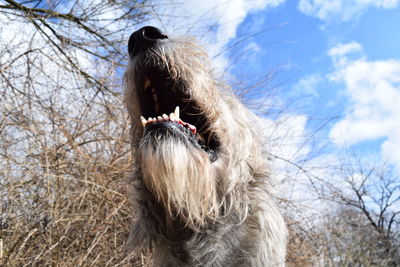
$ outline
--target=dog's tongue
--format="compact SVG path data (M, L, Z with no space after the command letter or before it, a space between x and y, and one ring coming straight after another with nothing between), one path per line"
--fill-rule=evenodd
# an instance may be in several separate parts
M162 114L164 115L152 118L150 116L147 120L142 116L140 117L143 128L144 128L154 123L160 122L164 122L168 121L175 122L185 127L189 128L192 133L196 135L196 127L190 123L184 122L180 119L180 113L179 106L177 106L174 112L170 113L170 115Z

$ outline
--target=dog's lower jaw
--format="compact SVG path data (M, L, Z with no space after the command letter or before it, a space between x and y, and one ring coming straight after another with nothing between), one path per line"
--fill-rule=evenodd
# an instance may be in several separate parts
M185 226L193 229L200 228L206 223L213 220L219 216L220 205L217 196L216 173L207 153L199 148L194 146L178 132L170 130L166 130L159 133L148 133L142 139L139 148L139 162L143 176L143 183L146 187L165 210L165 214L172 219L178 217L184 222Z

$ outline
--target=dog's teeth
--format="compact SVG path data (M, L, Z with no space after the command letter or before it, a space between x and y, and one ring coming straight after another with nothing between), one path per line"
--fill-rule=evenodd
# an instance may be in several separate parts
M168 115L164 114L161 116L166 120L169 118Z
M175 117L174 113L171 112L169 116L169 117L172 122L175 118Z
M158 121L162 121L163 118L160 116L157 117Z
M177 119L179 119L180 115L180 111L179 106L176 106L174 113Z
M140 119L143 127L145 127L145 126L147 122L147 120L142 116L140 116Z

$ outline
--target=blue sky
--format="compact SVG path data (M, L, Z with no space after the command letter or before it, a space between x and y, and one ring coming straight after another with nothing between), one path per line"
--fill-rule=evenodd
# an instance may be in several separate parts
M321 123L321 119L326 118L339 117L322 130L321 138L325 137L332 151L350 148L364 153L378 155L383 160L387 160L398 166L400 159L398 149L400 145L398 134L400 125L400 74L399 70L400 56L400 32L396 29L400 22L399 1L384 1L365 2L359 1L287 1L274 8L261 10L248 16L238 28L239 35L262 18L263 22L260 28L283 24L284 25L252 39L261 48L250 58L249 67L254 60L258 68L268 68L288 64L278 78L285 81L281 86L281 94L288 96L298 96L304 105L298 112L307 117L307 129L312 132ZM300 8L300 2L308 2L309 10ZM324 7L334 3L339 3L330 7ZM381 7L378 2L383 2Z
M155 7L159 16L145 23L159 27L170 35L179 34L193 35L206 47L218 72L223 73L226 80L233 82L234 86L239 82L250 84L257 82L270 73L275 73L272 80L268 80L250 100L260 99L262 93L270 94L273 90L273 96L262 104L280 111L280 117L266 117L266 128L274 138L281 138L279 154L288 159L306 157L312 152L310 135L314 137L312 145L325 148L324 153L334 156L347 149L360 151L365 157L377 157L381 160L388 161L400 168L400 91L400 21L400 0L197 0L177 1L161 0ZM106 18L115 16L115 10L102 14Z
M333 158L347 150L356 151L367 159L386 161L400 168L400 103L400 32L398 28L400 24L400 0L207 0L201 1L189 0L171 5L160 5L158 11L167 14L183 14L185 15L169 16L150 22L169 33L193 35L205 45L215 64L217 71L225 72L227 79L236 82L252 83L272 72L277 73L257 92L269 94L270 87L275 87L273 98L265 102L265 106L282 109L281 118L266 118L267 124L272 136L283 135L278 153L283 157L298 161L312 153L312 146L318 148L324 147L325 158ZM260 98L261 94L256 94L254 98Z

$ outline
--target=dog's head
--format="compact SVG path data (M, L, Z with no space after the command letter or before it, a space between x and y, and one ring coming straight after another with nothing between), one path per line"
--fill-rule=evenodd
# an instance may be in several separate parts
M195 147L201 149L208 154L211 161L215 161L218 157L218 152L220 144L217 134L210 127L216 118L218 98L217 85L211 75L210 66L207 56L200 47L188 40L179 40L170 39L157 28L148 26L133 33L129 39L128 48L130 59L130 64L127 72L130 85L134 90L128 91L128 101L136 101L135 105L127 104L131 111L131 115L136 116L136 120L142 119L137 125L138 135L142 135L143 127L148 132L160 128L168 129L180 135Z
M217 82L211 70L209 59L203 49L188 39L174 39L164 35L158 28L147 26L133 33L129 39L128 48L130 59L125 75L126 93L126 101L132 124L132 145L135 152L140 175L145 185L171 216L180 216L187 224L192 226L205 224L208 220L214 220L231 209L236 185L254 178L254 172L258 166L248 166L254 157L259 157L257 145L254 141L255 135L251 122L256 123L255 119L236 99L231 91Z

